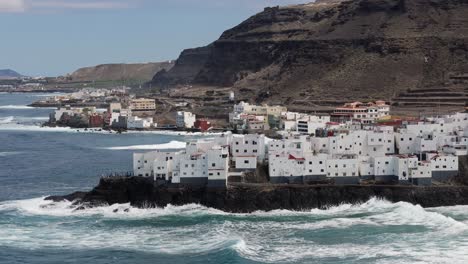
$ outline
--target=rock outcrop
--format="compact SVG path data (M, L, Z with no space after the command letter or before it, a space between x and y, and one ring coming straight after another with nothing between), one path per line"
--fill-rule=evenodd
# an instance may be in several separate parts
M76 82L103 81L139 80L142 81L150 81L154 75L162 70L166 71L171 69L175 63L171 61L165 62L146 63L124 64L104 64L90 67L80 68L68 76L68 80Z
M188 84L212 86L228 86L253 89L253 96L262 96L262 100L280 102L299 100L329 100L335 98L343 100L374 98L391 98L408 89L427 87L450 86L462 76L468 72L468 2L463 0L376 0L330 1L322 0L315 3L282 7L267 8L262 12L253 16L235 27L224 32L220 38L208 46L184 51L172 69L154 77L153 83L161 86L172 87L178 84Z
M162 186L155 186L152 179L140 177L133 177L129 178L101 178L99 185L87 193L78 192L67 196L53 196L46 199L57 201L65 200L74 201L77 208L83 208L91 206L109 205L119 203L128 203L137 207L163 207L169 205L200 204L228 212L239 212L246 213L261 210L267 211L276 209L299 210L305 210L315 208L324 208L345 203L355 203L364 202L374 197L378 197L394 202L403 201L428 207L459 205L468 205L468 186L438 186L426 187L404 186L360 186L306 185L232 185L228 189L188 188L170 188Z

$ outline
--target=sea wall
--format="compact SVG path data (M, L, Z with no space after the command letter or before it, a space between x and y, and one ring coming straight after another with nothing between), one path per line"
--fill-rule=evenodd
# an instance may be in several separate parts
M468 186L432 186L428 187L371 185L365 186L358 185L348 186L324 185L297 185L241 184L232 185L226 189L222 188L216 189L183 187L177 188L170 188L162 186L155 186L152 179L140 177L132 177L128 178L104 178L100 180L99 185L89 192L76 193L66 196L56 196L47 198L53 200L76 200L75 204L82 207L122 203L128 203L137 207L163 207L169 204L180 205L195 203L229 212L247 213L259 210L267 211L276 209L299 210L305 210L315 208L323 208L344 203L357 203L364 202L373 197L378 197L394 202L402 201L427 207L459 205L468 205Z

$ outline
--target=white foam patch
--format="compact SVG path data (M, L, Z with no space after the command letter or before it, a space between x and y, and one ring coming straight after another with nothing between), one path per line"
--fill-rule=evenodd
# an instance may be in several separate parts
M98 129L78 129L67 127L51 127L36 125L19 124L13 123L9 123L7 124L1 124L0 127L0 131L21 131L44 132L55 132L78 133L87 133L110 134L116 134L116 132L112 132L105 130L98 131L100 130Z
M34 107L32 107L24 105L2 105L1 107L0 105L0 109L19 109L17 110L26 109L34 109Z
M62 127L52 127L36 125L19 124L10 122L4 124L0 122L0 131L22 131L45 132L59 132L82 133L87 133L110 134L117 134L117 131L110 131L97 128L93 128L85 130L80 128ZM198 132L192 133L188 132L168 131L135 131L130 130L122 133L125 134L150 134L159 135L182 136L209 136L216 135L222 133L204 133Z
M21 154L21 152L0 152L0 157L4 157L9 156Z
M0 118L0 124L7 124L13 122L14 118L13 116L9 116L9 117Z
M128 146L110 147L104 149L115 150L150 150L171 149L184 149L186 146L186 142L178 141L171 141L168 143L159 144L147 145L138 145Z

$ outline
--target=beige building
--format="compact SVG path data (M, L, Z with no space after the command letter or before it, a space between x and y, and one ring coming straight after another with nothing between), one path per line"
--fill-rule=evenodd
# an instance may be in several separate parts
M156 110L156 106L155 101L154 99L138 98L140 99L132 99L130 102L130 109L133 111L152 111Z

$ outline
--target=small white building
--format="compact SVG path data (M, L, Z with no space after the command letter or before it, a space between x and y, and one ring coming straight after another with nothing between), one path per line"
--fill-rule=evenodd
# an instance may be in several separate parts
M233 136L231 146L231 152L233 157L246 156L255 156L259 162L263 162L265 158L265 136L256 134L248 134L246 135L237 135Z
M196 120L196 115L190 112L188 112L180 111L176 113L176 126L179 128L193 128Z
M140 118L136 116L129 116L127 120L127 128L130 129L144 129L148 128L155 127L154 123L152 118Z
M357 155L334 155L328 158L326 163L327 169L327 177L334 180L335 184L359 184L359 161Z

